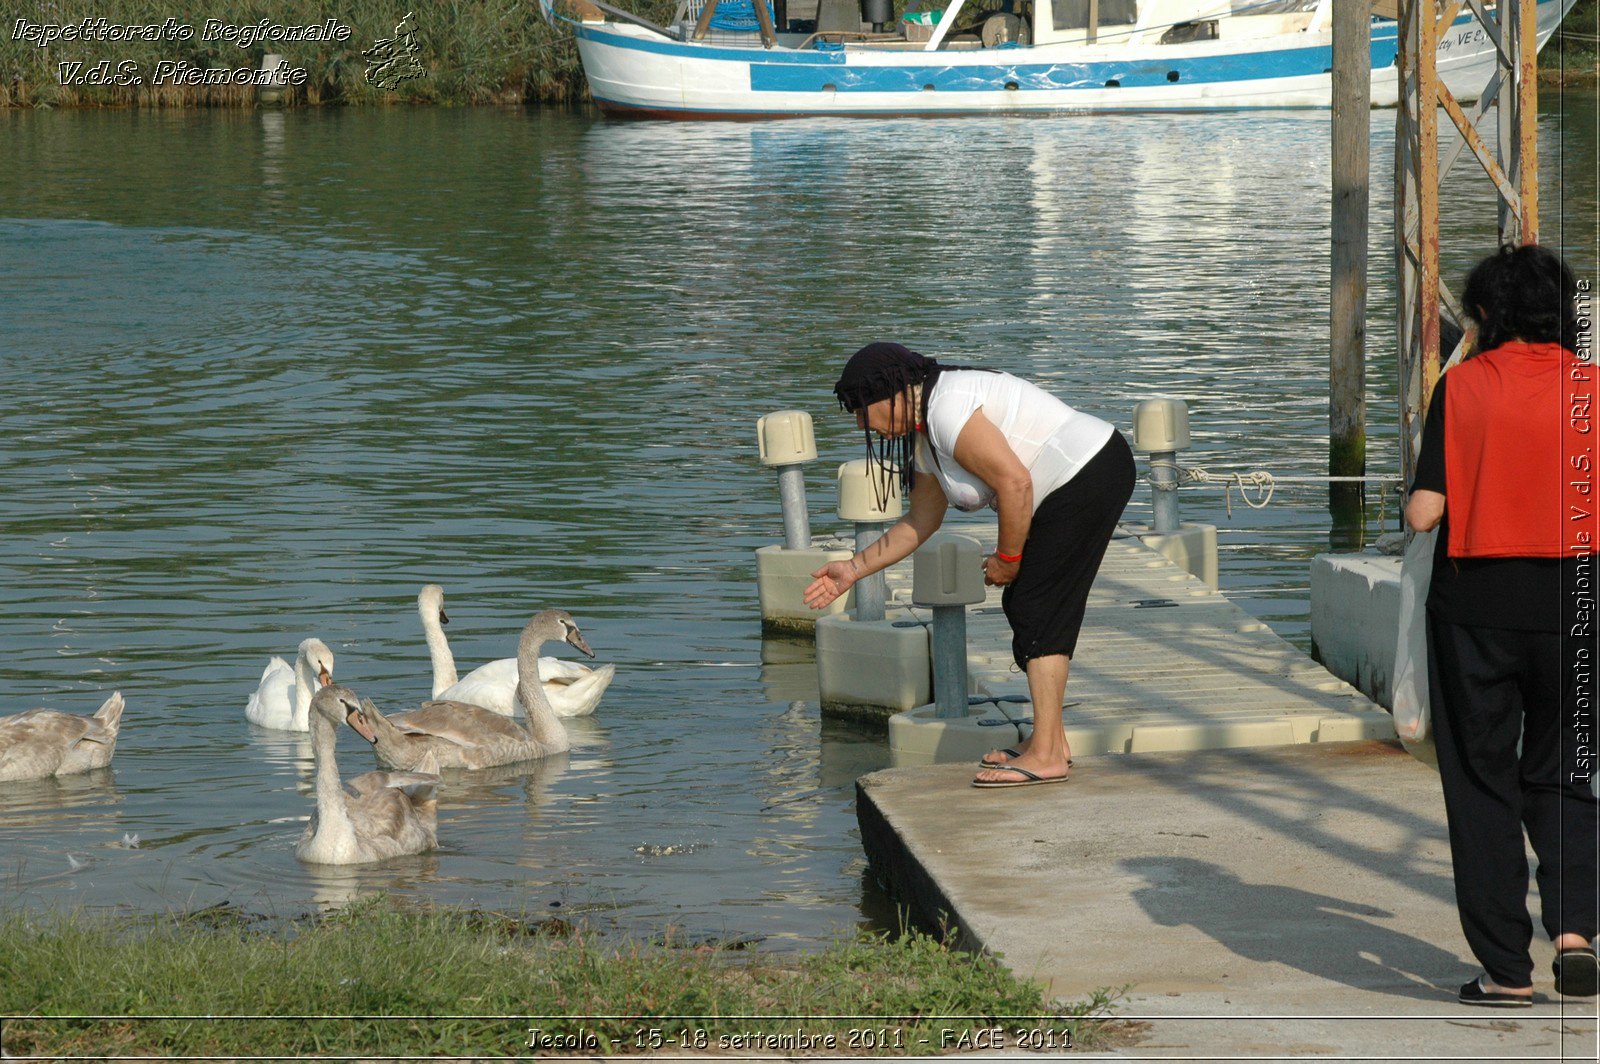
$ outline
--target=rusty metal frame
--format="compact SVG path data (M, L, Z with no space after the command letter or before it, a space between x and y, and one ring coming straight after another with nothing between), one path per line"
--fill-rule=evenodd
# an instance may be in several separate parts
M1537 0L1501 0L1491 8L1481 0L1399 0L1399 101L1396 142L1396 258L1399 286L1398 335L1402 472L1408 483L1413 476L1424 414L1440 371L1440 306L1460 323L1463 315L1458 301L1440 277L1438 225L1442 182L1462 154L1469 152L1497 191L1501 243L1534 243L1538 237L1536 34ZM1472 109L1464 109L1438 77L1436 63L1438 42L1464 7L1470 10L1496 47L1497 67ZM1441 165L1438 153L1439 114L1442 110L1463 138ZM1479 130L1492 109L1497 131L1492 150Z

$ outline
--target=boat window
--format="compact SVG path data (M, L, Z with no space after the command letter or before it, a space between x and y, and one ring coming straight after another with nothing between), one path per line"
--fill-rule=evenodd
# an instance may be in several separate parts
M1089 24L1089 0L1054 0L1052 7L1054 29L1059 30L1085 29ZM1136 24L1137 19L1137 0L1101 0L1098 4L1098 23L1100 27Z

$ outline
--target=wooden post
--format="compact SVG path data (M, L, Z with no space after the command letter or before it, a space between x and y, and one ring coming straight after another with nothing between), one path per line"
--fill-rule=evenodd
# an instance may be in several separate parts
M1099 0L1088 0L1087 11L1086 44L1092 44L1097 43L1099 20Z
M719 0L706 0L695 27L693 35L693 41L700 41L704 39L708 31L711 20L718 5Z
M1500 142L1511 146L1510 160L1503 146L1501 152L1504 169L1516 172L1515 186L1518 194L1517 217L1518 225L1513 229L1508 226L1502 229L1502 240L1518 244L1538 243L1537 92L1536 50L1537 46L1537 17L1535 0L1513 0L1500 5L1503 34L1509 34L1513 44L1507 51L1515 58L1513 106L1509 107L1512 127L1510 139Z
M1329 408L1329 476L1364 476L1366 451L1364 394L1371 101L1370 8L1366 3L1333 4L1331 296ZM1337 510L1354 508L1358 517L1363 494L1361 483L1330 484L1330 503Z
M756 16L764 49L772 49L776 43L775 29L772 14L767 7L767 0L753 0L753 6Z

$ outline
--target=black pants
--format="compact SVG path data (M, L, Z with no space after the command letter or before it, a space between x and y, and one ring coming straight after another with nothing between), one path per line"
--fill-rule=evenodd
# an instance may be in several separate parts
M1086 610L1087 598L1110 541L1135 486L1136 468L1130 447L1120 432L1114 430L1106 444L1066 483L1049 493L1034 513L1017 577L1002 593L1002 607L1012 629L1014 660L1025 672L1029 659L1061 653L1069 658L1074 654Z
M1573 932L1591 940L1596 933L1597 803L1591 787L1594 663L1563 660L1561 634L1454 624L1428 613L1430 707L1447 815L1458 910L1468 944L1493 982L1513 989L1530 985L1532 924L1527 909L1528 871L1523 829L1535 852L1543 929L1551 938Z

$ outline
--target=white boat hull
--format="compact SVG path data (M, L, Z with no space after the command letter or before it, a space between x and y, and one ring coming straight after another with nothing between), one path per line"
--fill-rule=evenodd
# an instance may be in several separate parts
M1176 45L1094 46L1067 44L958 51L762 49L670 40L639 26L586 22L576 27L578 47L593 97L605 111L671 118L759 118L814 115L939 115L998 113L1220 110L1330 107L1331 32L1301 33L1242 41L1207 41ZM1437 54L1439 74L1459 101L1473 101L1495 71L1494 46L1469 13L1442 35ZM1373 22L1372 96L1375 107L1397 105L1396 23ZM1574 0L1546 0L1538 5L1538 40L1542 48Z

